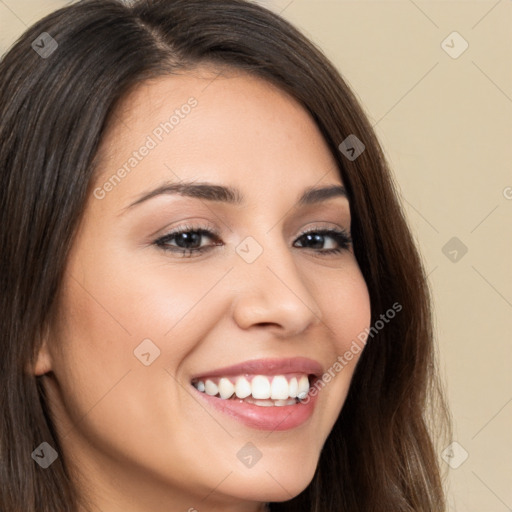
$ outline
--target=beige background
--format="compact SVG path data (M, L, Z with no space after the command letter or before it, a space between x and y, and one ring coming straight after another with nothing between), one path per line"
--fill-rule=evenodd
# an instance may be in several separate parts
M512 164L512 0L449 1L445 0L350 1L346 0L260 0L284 16L310 36L335 63L362 102L391 162L410 223L423 255L434 295L440 360L455 423L454 439L458 444L448 459L450 512L504 512L512 510L512 345L510 341L512 329ZM0 54L4 53L25 28L49 12L70 2L61 1L0 0ZM459 248L445 245L454 236L469 249L463 256ZM460 56L453 58L463 47L465 39L469 46ZM454 30L460 34L442 43Z

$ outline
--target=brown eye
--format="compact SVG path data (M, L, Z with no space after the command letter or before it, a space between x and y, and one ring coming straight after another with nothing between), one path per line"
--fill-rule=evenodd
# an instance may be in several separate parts
M302 243L308 245L314 245L311 248L322 254L335 254L348 249L352 242L350 237L344 230L330 230L323 229L319 230L311 230L302 234L298 240L302 240ZM324 249L320 247L324 245L326 237L334 240L338 247L334 248Z
M155 245L166 251L180 254L183 256L190 256L193 254L199 254L211 249L216 245L219 245L220 240L217 234L209 229L201 227L183 226L167 234L155 241ZM201 246L201 242L206 238L217 241L213 244Z

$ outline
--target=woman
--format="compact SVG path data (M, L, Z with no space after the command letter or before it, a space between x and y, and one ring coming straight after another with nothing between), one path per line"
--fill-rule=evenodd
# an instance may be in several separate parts
M0 133L2 285L1 440L0 511L286 511L440 511L446 508L436 450L437 432L449 432L449 418L437 375L428 291L424 271L401 210L381 148L355 96L323 54L286 21L266 9L242 0L139 0L128 6L117 0L85 0L51 14L30 28L0 62Z

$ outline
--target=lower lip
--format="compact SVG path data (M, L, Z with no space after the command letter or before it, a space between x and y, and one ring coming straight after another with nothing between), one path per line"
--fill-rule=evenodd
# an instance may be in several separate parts
M309 399L307 403L299 402L294 405L284 406L259 406L241 401L238 399L229 399L225 400L199 391L193 386L191 386L209 405L239 421L249 427L261 430L278 431L290 430L303 424L312 416L316 402L317 395L309 395Z

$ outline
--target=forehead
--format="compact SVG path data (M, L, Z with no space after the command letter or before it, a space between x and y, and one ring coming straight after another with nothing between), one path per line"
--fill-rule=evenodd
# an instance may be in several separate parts
M230 184L246 191L246 195L260 195L270 188L302 188L314 185L319 181L342 184L337 165L311 115L293 98L267 81L241 71L229 69L213 69L205 67L162 77L140 84L121 101L113 115L100 147L96 187L111 181L109 199L121 204L133 201L140 192L163 181L200 180Z

